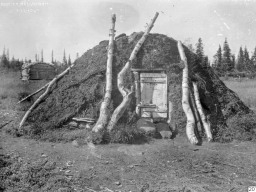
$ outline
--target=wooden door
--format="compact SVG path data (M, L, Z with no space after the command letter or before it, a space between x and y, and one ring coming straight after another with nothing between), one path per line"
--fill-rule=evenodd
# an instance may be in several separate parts
M164 73L140 73L140 82L141 104L141 117L161 118L167 119L168 117L168 105L167 98L168 100L167 93L168 95L167 88L167 75Z

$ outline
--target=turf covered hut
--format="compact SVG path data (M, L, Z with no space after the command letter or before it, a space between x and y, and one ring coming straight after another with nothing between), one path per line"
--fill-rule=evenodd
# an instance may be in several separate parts
M54 65L49 63L41 62L35 62L33 63L24 63L21 70L22 80L43 80L41 79L49 80L53 79L56 75L56 69Z
M75 62L74 67L61 79L56 84L52 89L51 94L35 108L29 116L27 122L31 125L32 129L40 130L59 129L66 125L75 117L83 117L97 119L105 88L105 78L108 41L105 40L86 52L79 58ZM238 119L251 114L250 110L238 97L232 90L228 89L215 73L211 67L203 67L195 62L195 55L187 48L183 45L188 62L190 73L189 78L198 84L200 100L210 124L214 139L223 141L232 140L237 132L244 134L251 135L255 134L252 130L242 127L238 130L233 127L228 125L232 119ZM139 51L135 60L132 64L132 68L144 70L152 70L161 68L167 74L168 100L172 105L171 125L175 124L179 133L185 133L186 117L182 107L182 71L184 66L180 59L176 40L161 34L149 34L149 35ZM117 74L123 67L127 61L135 45L141 37L143 33L134 33L129 36L124 34L116 38L114 48L113 71L113 88L111 105L109 109L111 113L119 105L122 100L122 96L117 89ZM136 106L135 93L129 107L118 123L133 126ZM133 73L129 73L126 77L125 82L128 87L134 85L135 81Z

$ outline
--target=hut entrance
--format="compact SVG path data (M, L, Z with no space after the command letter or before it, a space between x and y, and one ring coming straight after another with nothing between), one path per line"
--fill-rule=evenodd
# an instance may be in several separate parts
M167 75L165 71L161 69L157 70L151 70L133 69L134 75L135 75L136 93L137 106L138 110L138 115L143 118L151 118L155 121L163 119L166 120L168 119L168 96Z

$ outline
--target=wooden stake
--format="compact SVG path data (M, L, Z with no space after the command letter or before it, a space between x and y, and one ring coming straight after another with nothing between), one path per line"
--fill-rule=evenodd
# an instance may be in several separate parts
M58 75L51 81L49 83L46 90L34 103L25 114L22 119L19 126L19 129L23 128L22 127L29 115L32 111L45 97L50 91L50 89L54 83L65 75L74 65L73 63L70 67L69 67L64 71L60 74Z
M203 111L203 109L200 101L200 97L199 95L197 83L193 82L193 86L194 90L195 100L196 106L198 110L200 117L202 121L203 126L205 130L206 135L209 143L211 141L213 140L209 122L207 122L207 120Z
M115 28L116 16L114 13L112 16L112 27L111 27L109 36L110 36L109 42L108 53L108 57L106 69L106 91L103 102L101 103L100 114L98 120L96 124L93 128L93 132L97 132L105 128L108 122L110 110L108 109L111 101L112 85L112 70L113 54L114 46Z
M108 131L111 131L114 127L118 121L121 116L122 116L124 112L127 108L131 100L133 92L133 87L130 89L126 88L124 84L124 78L127 73L130 73L131 66L132 62L136 57L136 56L142 45L146 39L149 33L153 27L156 20L159 14L157 11L154 17L149 24L146 29L143 35L136 45L132 52L128 61L118 75L118 88L123 97L122 103L116 108L107 127Z
M195 132L195 120L191 107L189 103L189 94L190 96L189 89L189 84L188 67L187 58L186 58L182 44L179 40L178 43L178 49L180 56L181 60L183 61L185 66L183 70L182 83L182 106L187 118L186 133L189 140L191 144L197 144L198 142L198 138L197 140L194 130Z

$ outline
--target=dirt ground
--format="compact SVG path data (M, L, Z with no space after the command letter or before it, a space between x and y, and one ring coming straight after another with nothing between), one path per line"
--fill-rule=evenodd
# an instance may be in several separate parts
M200 146L193 146L188 142L186 138L179 136L173 139L165 140L160 139L151 141L147 143L138 145L111 144L105 145L88 145L76 146L71 143L57 143L45 142L19 137L14 137L5 133L4 129L9 120L18 116L12 111L1 111L0 114L1 123L0 138L1 143L0 148L0 157L6 155L11 157L15 156L22 165L40 161L52 162L56 167L55 172L61 173L68 181L68 186L64 187L63 186L45 189L39 187L36 191L70 191L91 192L95 191L148 192L200 192L207 191L229 192L247 191L248 186L256 186L256 143L234 141L228 144L214 143L204 143ZM5 191L20 191L12 186ZM61 174L55 174L56 178ZM52 177L46 183L53 179Z

